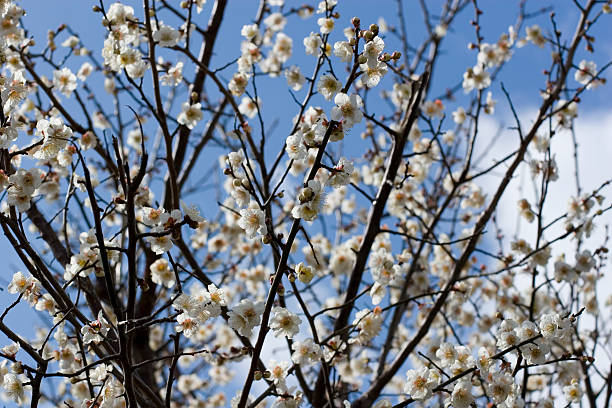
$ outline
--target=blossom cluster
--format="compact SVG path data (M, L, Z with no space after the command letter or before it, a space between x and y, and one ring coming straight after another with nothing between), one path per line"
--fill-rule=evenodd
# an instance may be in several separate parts
M0 387L4 396L19 405L112 408L145 406L173 408L343 406L388 408L400 403L459 408L486 405L502 408L602 404L612 378L606 353L612 297L604 301L608 239L604 219L612 207L605 198L611 182L582 179L580 146L586 142L575 125L583 116L583 101L606 86L604 71L611 65L600 61L591 31L612 9L605 1L583 1L574 37L559 29L553 13L550 33L539 15L521 8L515 24L489 37L481 32L482 11L477 3L450 2L440 13L431 13L423 1L426 34L419 46L401 12L393 21L348 18L349 1L321 0L298 6L287 0L266 0L247 23L232 16L231 2L195 0L94 5L105 38L98 50L90 51L69 24L50 30L42 47L30 36L25 11L11 0L0 0L0 227L23 265L6 283L7 307L0 317L0 329L10 341L0 349ZM528 120L515 100L505 71L531 54L549 56L541 89L533 91L539 106ZM29 340L11 325L23 302L44 322ZM475 43L463 44L462 8L474 8ZM468 53L468 67L446 63L461 52ZM223 36L228 24L235 32L236 44ZM574 164L561 159L573 145ZM492 122L512 120L494 133Z

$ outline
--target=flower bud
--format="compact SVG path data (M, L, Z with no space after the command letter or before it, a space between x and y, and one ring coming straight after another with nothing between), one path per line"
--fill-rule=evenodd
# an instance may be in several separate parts
M382 54L382 56L378 59L383 62L389 62L391 59L391 55L386 52Z
M351 20L351 22L355 28L359 28L360 24L360 19L357 17L353 17Z
M365 64L367 61L367 56L363 54L360 54L358 58L358 62L361 64Z
M263 377L263 375L261 371L258 370L254 372L254 379L257 381L261 380Z

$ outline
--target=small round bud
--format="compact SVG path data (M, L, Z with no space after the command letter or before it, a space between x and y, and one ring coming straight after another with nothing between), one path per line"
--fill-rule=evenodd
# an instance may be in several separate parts
M399 60L401 57L401 52L397 51L394 51L391 55L391 59L395 60Z
M360 19L358 17L354 17L351 19L351 23L352 23L354 27L359 28L360 24Z
M358 62L361 64L365 64L367 61L367 56L363 54L360 54L358 58Z
M371 30L367 30L364 34L363 36L366 41L372 41L375 36L375 35Z
M199 98L198 94L196 92L192 92L191 95L191 99L193 102L197 102Z
M272 240L271 241L271 237L269 235L266 235L262 236L262 242L265 246L266 245L270 244Z
M263 372L263 377L267 379L271 377L271 372L267 370Z
M374 24L372 24L369 26L369 30L373 32L374 35L377 35L379 31L379 29L378 25Z
M185 1L181 1L180 6L181 8L185 9L189 8L189 2L184 0Z
M261 380L263 377L263 375L261 371L258 370L254 372L254 379L257 381Z
M101 12L102 10L98 5L94 5L92 8L92 11L95 12Z

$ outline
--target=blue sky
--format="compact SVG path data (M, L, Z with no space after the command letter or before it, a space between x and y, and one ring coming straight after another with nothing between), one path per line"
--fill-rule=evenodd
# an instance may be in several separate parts
M47 30L66 22L79 35L83 43L99 57L106 30L101 25L101 15L92 13L91 7L98 2L78 0L25 0L21 2L27 14L23 21L29 32L37 41L38 46L44 46ZM501 77L506 87L510 91L521 116L527 118L539 101L538 92L545 80L542 72L550 58L550 50L542 50L530 44L515 51L516 57L504 67ZM466 45L476 37L470 22L475 12L468 6L457 19L442 47L443 56L439 60L431 95L438 95L459 82L465 69L475 64L477 52L468 50ZM241 25L251 23L258 6L258 0L230 0L211 67L216 68L239 56ZM280 123L272 136L278 143L271 151L278 151L291 126L291 118L296 114L296 107L291 100L284 79L261 79L264 118L267 124L278 118ZM341 0L338 9L340 15L332 42L344 39L340 29L350 25L350 17L359 16L363 26L376 22L382 15L389 25L397 25L396 0ZM494 43L516 20L518 1L482 0L477 3L482 8L481 25L485 42ZM301 39L311 31L317 31L316 18L304 20L292 16L285 32L294 39L294 55L287 64L300 66L304 74L309 75L315 62L314 57L305 55ZM527 10L533 12L550 5L554 5L560 29L569 36L577 20L573 1L527 1ZM601 22L592 33L597 37L595 57L582 48L576 60L592 59L600 66L612 59L612 43L604 41L612 37L612 24ZM404 12L407 17L409 37L413 44L418 44L425 34L418 1L406 1ZM6 322L19 328L22 334L31 335L38 318L25 306L19 306L7 316ZM611 94L607 86L585 96L580 108L582 112L594 112L595 120L603 105L608 107ZM6 286L13 272L22 268L9 245L2 240L0 253L7 265L0 286ZM509 113L497 82L490 88L498 102L496 119L508 124ZM549 13L543 13L525 24L540 24L548 32L551 28ZM15 297L0 291L0 309L11 303ZM442 0L426 1L433 16L439 11ZM208 18L212 2L211 0L197 20L204 26ZM387 51L398 49L397 44L391 35L386 35ZM312 101L328 110L332 105L319 96ZM92 83L97 94L104 98L99 77ZM214 164L221 150L211 149L208 161ZM84 60L79 59L67 65L75 72ZM230 67L221 75L228 80L235 71L235 67ZM392 78L386 77L379 87L388 90ZM457 103L449 105L449 112L465 98L459 91ZM287 1L287 5L301 5L305 0ZM609 136L609 132L591 135L595 139ZM138 9L141 1L125 1ZM166 23L175 23L174 19L161 15ZM380 111L373 109L374 114L384 113L385 105L381 105ZM598 132L597 126L585 127L591 132ZM197 34L192 41L197 54ZM208 88L214 94L214 87L209 83ZM65 39L65 35L58 39L58 45ZM128 108L124 107L124 116L129 114ZM351 147L344 147L349 155ZM172 54L165 54L169 60Z

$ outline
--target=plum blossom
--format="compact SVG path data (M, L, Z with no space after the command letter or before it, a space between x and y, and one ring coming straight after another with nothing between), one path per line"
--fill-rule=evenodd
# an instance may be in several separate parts
M569 333L570 327L569 320L561 318L562 317L555 313L544 314L540 319L539 326L541 334L545 339L552 340L560 340L565 338Z
M245 91L249 78L248 74L240 72L234 74L228 85L228 88L233 95L237 96L241 96Z
M299 262L294 268L298 278L301 283L307 284L311 282L314 276L313 268L307 265L306 266L303 262Z
M301 72L299 67L294 65L288 68L283 72L287 80L288 86L295 91L299 91L305 83L305 78Z
M167 73L161 76L161 84L169 86L178 86L181 82L183 80L183 76L182 72L184 63L180 61L173 66L168 69Z
M253 328L261 324L261 315L264 310L264 302L254 302L249 299L242 299L239 304L235 306L228 312L229 318L228 323L232 329L236 330L241 335L247 337L251 336Z
M362 80L367 87L371 88L377 86L384 75L387 73L388 69L386 64L382 62L378 62L377 64L361 64L360 67L363 72Z
M579 64L578 68L575 73L574 77L576 81L583 85L586 85L586 89L593 89L604 83L601 79L596 78L597 72L597 65L592 61L582 60Z
M338 93L335 98L334 101L337 106L332 109L331 116L334 121L342 121L343 127L348 128L352 127L355 123L360 123L363 118L363 115L360 109L363 105L362 101L360 96L356 94L348 95L344 93Z
M97 344L103 340L107 334L110 329L110 325L103 316L102 309L98 313L97 319L88 323L81 328L81 334L83 337L83 343L86 344L93 343Z
M174 271L170 267L168 261L163 258L159 258L152 264L150 268L151 272L151 279L155 284L162 285L168 288L173 287L176 283Z
M319 25L321 34L328 34L332 32L334 27L334 20L331 18L326 18L322 17L317 20L317 24Z
M173 244L169 233L162 227L156 227L151 230L151 232L156 235L146 237L145 239L151 246L151 250L157 254L160 255L168 251L172 248Z
M334 44L334 50L333 52L335 56L339 57L342 62L350 62L354 55L353 48L348 41L339 41Z
M238 226L244 230L248 238L253 239L258 235L262 235L262 236L267 234L267 229L265 221L265 214L260 208L256 207L257 208L249 208L240 210L241 217L238 222Z
M287 153L289 158L295 160L302 160L306 158L307 152L306 146L304 145L302 137L300 131L294 134L287 137L285 150Z
M367 65L371 67L376 67L378 64L378 59L379 55L383 52L385 44L381 38L377 36L373 38L373 40L366 43L363 53L367 59Z
M407 380L404 387L404 392L410 395L410 397L416 400L425 400L431 397L433 388L439 384L440 376L435 370L424 367L417 369L412 369L407 372Z
M342 89L341 83L331 74L327 74L322 76L317 83L317 90L328 101Z
M274 332L276 337L285 336L290 339L299 332L299 326L302 322L300 318L285 308L280 307L276 307L272 309L273 316L270 322L270 327Z
M13 401L19 405L25 405L27 401L27 397L25 393L26 389L24 383L20 377L11 373L4 376L4 380L3 385L4 392L8 398Z
M76 88L77 86L76 77L69 68L61 68L63 69L54 71L53 78L53 84L54 88L66 96L69 97Z
M182 313L177 316L177 324L175 327L175 331L178 333L182 333L188 338L193 336L196 332L198 325L198 321L190 316L190 315L186 313Z
M159 27L153 33L153 39L157 42L159 46L164 47L171 47L176 46L180 38L180 35L178 31L173 28L169 26L161 23Z
M541 48L543 48L546 43L546 40L542 32L541 28L537 25L533 25L526 28L526 40L531 42Z
M352 162L342 157L338 162L338 163L333 169L328 180L327 181L327 185L336 188L340 188L349 184L350 183L350 179L354 171L354 167Z
M469 408L474 401L474 397L471 392L472 388L472 385L470 381L463 379L455 384L453 391L450 398L453 408Z
M264 20L264 24L272 30L275 31L282 31L287 23L287 19L279 12L275 12L267 16Z
M201 119L202 121L203 115L200 103L190 104L189 102L185 102L182 106L182 112L178 115L177 120L178 123L184 125L190 129L194 128Z
M292 361L296 364L305 366L314 364L321 358L322 354L321 347L315 343L312 338L308 338L303 341L293 341L292 348L293 352L291 356Z
M313 55L318 57L321 53L321 49L323 43L319 34L317 33L311 32L309 36L305 37L303 41L307 55Z
M463 83L462 85L465 92L467 93L474 89L482 90L490 86L491 82L490 75L484 68L482 65L478 65L467 69L463 76Z
M249 118L253 118L258 112L261 108L261 101L259 98L253 99L249 97L243 97L240 104L238 108L241 113Z
M36 126L37 134L43 136L42 144L34 154L35 158L44 160L56 157L61 149L65 147L68 141L72 138L73 134L72 130L64 124L61 118L54 116L48 120L44 119L39 120Z
M292 210L291 213L294 218L301 218L307 221L311 221L316 218L322 206L322 188L321 183L317 180L309 180L306 187L302 188L297 198L299 204L295 205Z

